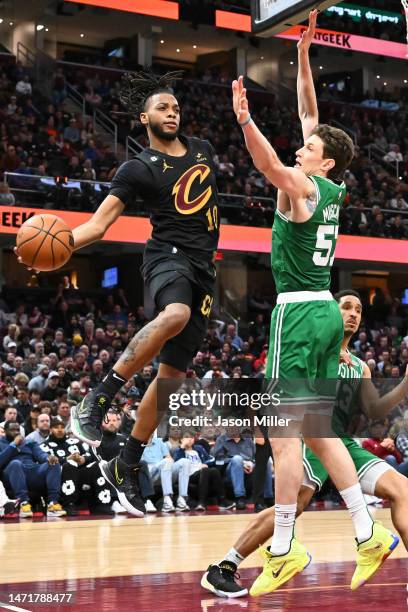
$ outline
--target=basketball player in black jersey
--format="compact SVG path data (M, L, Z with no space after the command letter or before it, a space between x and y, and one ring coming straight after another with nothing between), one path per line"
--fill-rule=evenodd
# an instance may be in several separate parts
M159 78L147 71L125 76L120 100L131 114L140 114L140 121L146 127L150 146L118 169L109 194L89 221L73 230L76 250L101 239L110 226L136 198L141 198L149 212L153 228L152 237L146 244L142 269L144 279L160 314L134 336L118 361L100 384L72 409L71 424L74 435L94 446L99 446L102 434L101 423L115 395L125 382L158 354L161 358L157 377L150 385L137 411L136 423L121 456L101 465L104 476L117 490L120 502L129 512L141 516L144 512L144 504L139 494L137 472L143 449L158 424L157 405L157 380L183 378L188 365L200 346L205 334L212 303L215 278L214 258L219 238L218 200L213 149L209 142L180 134L180 107L170 87L173 78L180 78L179 74L171 73Z

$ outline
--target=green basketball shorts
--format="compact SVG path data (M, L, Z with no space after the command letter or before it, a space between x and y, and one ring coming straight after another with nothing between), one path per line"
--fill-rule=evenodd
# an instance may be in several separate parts
M341 439L347 448L355 466L362 489L364 494L374 495L375 485L380 476L387 471L393 469L390 465L363 448L352 438L345 437ZM319 491L328 477L328 473L323 465L315 454L303 443L303 461L305 476L303 482L304 486L311 486L315 485Z
M270 388L276 383L281 389L282 402L286 404L305 405L326 401L332 404L336 393L340 349L343 336L343 322L338 305L329 291L303 292L280 293L275 309L272 314L270 333L270 341L265 378L270 380Z

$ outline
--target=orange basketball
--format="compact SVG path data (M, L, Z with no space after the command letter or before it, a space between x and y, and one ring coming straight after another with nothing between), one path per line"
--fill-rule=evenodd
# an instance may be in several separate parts
M71 229L67 225L63 220L56 216L51 214L38 214L28 219L21 227L18 232L16 242L18 254L26 266L41 271L48 271L55 270L61 267L70 259L74 245L74 241Z

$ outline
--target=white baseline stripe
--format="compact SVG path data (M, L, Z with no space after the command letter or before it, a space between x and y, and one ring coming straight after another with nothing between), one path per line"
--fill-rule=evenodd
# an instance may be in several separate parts
M32 611L11 605L6 603L0 602L0 608L6 609L9 610L16 612L32 612Z

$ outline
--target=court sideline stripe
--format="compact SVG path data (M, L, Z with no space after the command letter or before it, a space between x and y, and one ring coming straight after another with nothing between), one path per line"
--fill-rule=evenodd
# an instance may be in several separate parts
M0 608L6 609L9 610L16 612L32 612L32 611L11 605L6 603L0 602Z

